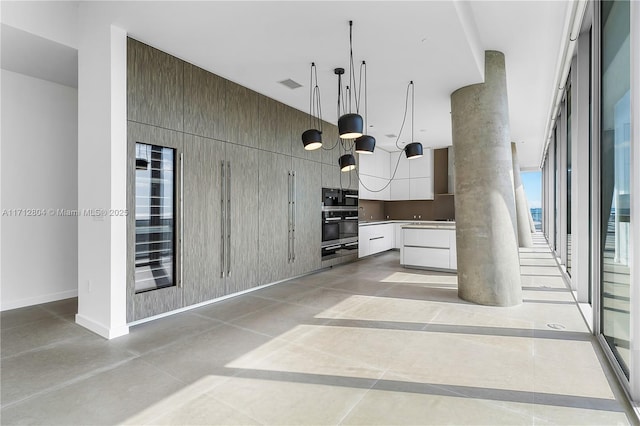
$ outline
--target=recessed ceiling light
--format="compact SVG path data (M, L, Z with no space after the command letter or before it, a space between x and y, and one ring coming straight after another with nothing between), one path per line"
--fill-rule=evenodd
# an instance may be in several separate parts
M302 87L302 85L291 79L288 79L278 82L291 89L296 89L300 87Z

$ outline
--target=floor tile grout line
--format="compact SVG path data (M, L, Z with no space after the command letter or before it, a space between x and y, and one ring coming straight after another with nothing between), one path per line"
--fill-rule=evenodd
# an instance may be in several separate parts
M33 398L36 398L84 381L110 371L114 370L131 361L139 357L133 356L119 361L115 363L92 370L86 373L72 378L66 381L57 384L48 388L40 390L23 398L0 406L1 409L4 410L15 405L23 403Z
M352 413L355 408L360 404L371 391L380 381L389 370L388 367L382 374L379 379L378 377L369 388L365 390L362 395L351 407L342 417L337 423L337 425L343 425L348 416Z
M81 340L87 337L86 335L79 335L77 336L69 337L61 340L55 341L45 345L39 346L32 348L13 354L1 357L0 360L3 361L11 360L13 358L30 354L54 348L59 345Z
M135 352L131 349L125 349L131 352L137 356L144 356L166 348L189 338L195 337L209 332L223 325L223 322L209 317L203 317L204 318L212 322L211 326L207 327L206 329L200 330L182 335L178 338L160 346L156 346L152 349L145 352ZM198 317L202 317L201 315L196 315L190 312L190 314ZM129 336L133 335L130 332Z

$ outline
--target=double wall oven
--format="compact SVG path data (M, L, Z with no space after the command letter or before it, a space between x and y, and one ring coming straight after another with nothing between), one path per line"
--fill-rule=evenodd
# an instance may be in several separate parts
M346 255L353 253L357 253L358 247L358 191L354 190L347 190L336 188L322 188L322 259L326 260Z

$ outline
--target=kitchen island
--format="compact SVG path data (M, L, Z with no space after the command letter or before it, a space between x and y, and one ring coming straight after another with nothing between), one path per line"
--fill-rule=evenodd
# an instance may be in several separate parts
M416 268L455 271L457 270L457 261L456 238L455 222L451 222L433 221L435 222L412 223L402 225L402 241L400 264L408 268Z

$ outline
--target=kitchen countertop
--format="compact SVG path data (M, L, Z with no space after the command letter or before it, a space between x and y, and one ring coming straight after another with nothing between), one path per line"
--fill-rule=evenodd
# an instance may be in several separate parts
M425 221L422 223L412 223L402 226L403 229L446 229L455 230L455 222L451 221Z
M402 223L407 224L402 228L436 228L455 229L455 222L449 221L439 221L417 220L369 220L367 221L359 221L359 226L364 226L384 224L393 223Z

